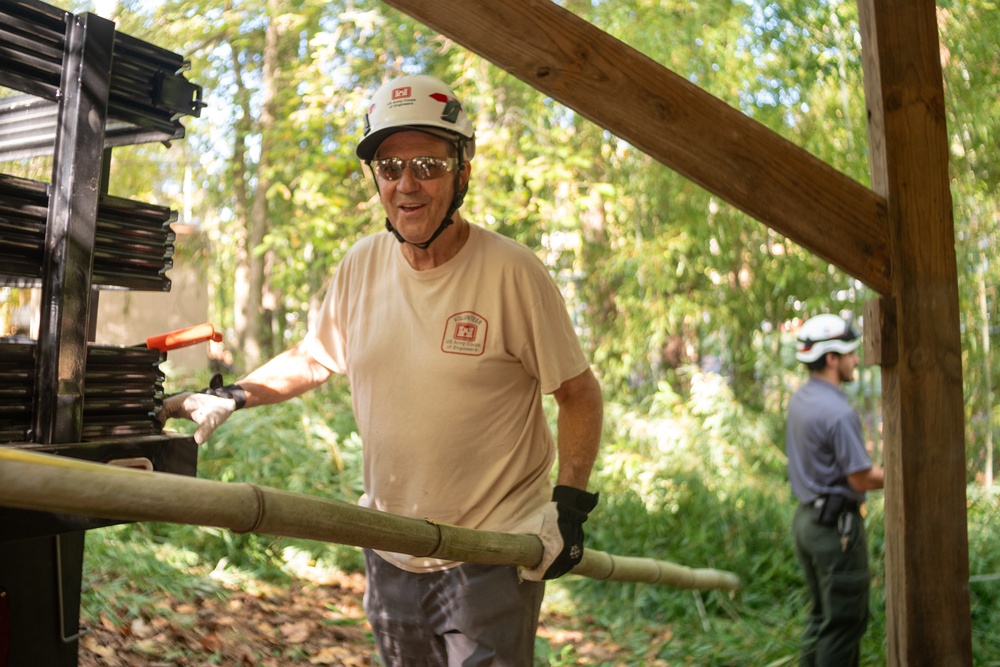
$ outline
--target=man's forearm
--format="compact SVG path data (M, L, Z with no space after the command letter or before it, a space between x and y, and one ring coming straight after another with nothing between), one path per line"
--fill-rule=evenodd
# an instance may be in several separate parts
M586 490L599 448L603 424L603 402L600 385L589 369L585 373L565 383L555 395L559 404L558 427L558 463L557 484Z
M246 407L274 404L296 397L318 386L327 380L332 373L313 358L301 350L300 346L295 346L270 360L236 382L246 393Z
M873 490L882 489L884 485L884 470L881 466L873 465L870 469L858 472L848 476L848 483L855 491L862 492Z

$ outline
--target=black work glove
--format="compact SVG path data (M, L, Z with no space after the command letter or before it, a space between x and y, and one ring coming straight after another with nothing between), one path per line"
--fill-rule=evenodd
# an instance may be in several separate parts
M197 393L212 395L221 398L225 398L234 400L237 410L243 408L246 403L246 394L242 387L236 384L223 385L223 376L219 373L215 373L210 380L209 386Z
M558 526L563 542L563 549L544 573L543 579L555 579L567 573L582 560L584 545L584 532L582 527L589 514L597 505L599 494L591 493L568 486L560 485L554 487L552 499L558 511Z
M597 505L599 494L591 493L569 486L559 485L553 489L552 500L557 511L558 520L557 524L562 543L562 549L541 576L543 580L555 579L567 573L582 560L584 545L584 532L582 526L589 514Z

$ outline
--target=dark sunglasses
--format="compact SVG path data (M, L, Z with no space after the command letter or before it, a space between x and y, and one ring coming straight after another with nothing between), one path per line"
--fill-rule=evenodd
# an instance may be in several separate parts
M388 157L373 160L371 164L377 177L389 181L395 181L401 179L405 170L409 168L416 179L423 181L440 178L454 169L458 160L453 158L415 157L407 160L397 157Z

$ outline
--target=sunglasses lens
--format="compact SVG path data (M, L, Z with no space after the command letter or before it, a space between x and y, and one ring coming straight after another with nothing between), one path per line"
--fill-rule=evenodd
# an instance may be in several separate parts
M397 157L390 157L373 161L375 173L378 177L388 181L394 181L402 178L404 170L408 167L415 178L422 181L436 179L442 177L453 168L454 160L428 157L418 157L405 161Z
M444 175L446 172L447 163L442 160L434 158L415 158L410 161L410 167L413 171L416 178L420 180L429 180L438 178Z
M374 162L376 175L385 180L392 181L400 179L405 168L405 163L399 158L384 158Z

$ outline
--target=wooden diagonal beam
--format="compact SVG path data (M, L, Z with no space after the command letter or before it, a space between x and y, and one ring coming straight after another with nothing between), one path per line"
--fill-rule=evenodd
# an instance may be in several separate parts
M884 199L867 188L649 58L549 0L462 0L387 0L390 4L495 64L625 140L657 160L885 295L890 293L892 285Z

